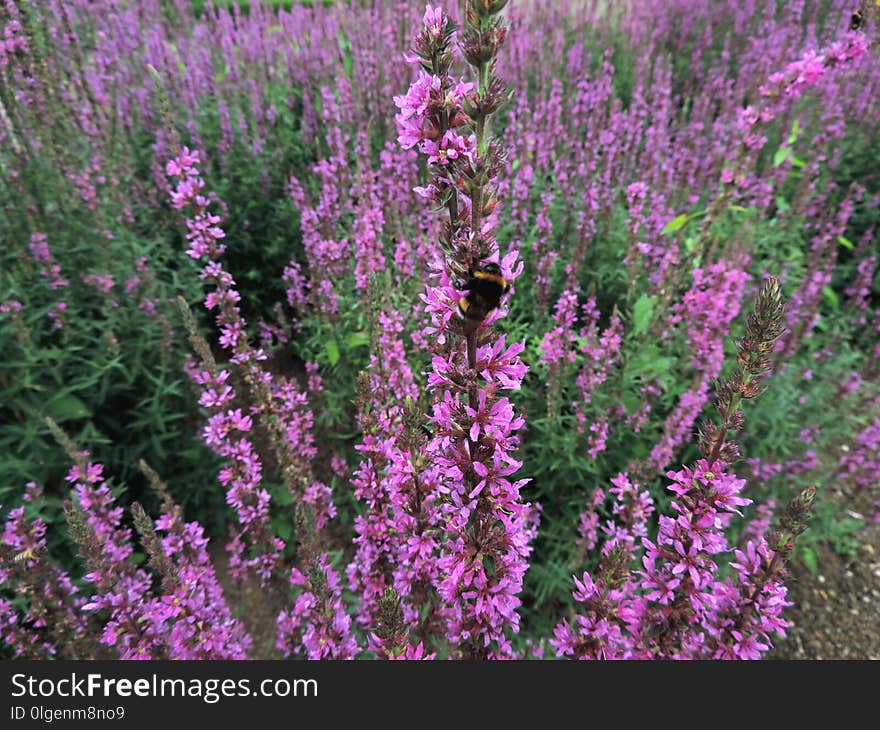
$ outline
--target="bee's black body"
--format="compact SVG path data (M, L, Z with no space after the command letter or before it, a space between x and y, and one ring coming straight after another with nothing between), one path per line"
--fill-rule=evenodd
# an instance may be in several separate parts
M462 287L469 293L458 302L458 313L465 322L465 332L473 331L485 318L489 313L500 305L500 300L509 289L509 284L503 276L500 267L494 263L490 263L473 272Z
M857 10L852 14L850 24L850 30L859 30L863 25L864 21L864 17L861 11Z

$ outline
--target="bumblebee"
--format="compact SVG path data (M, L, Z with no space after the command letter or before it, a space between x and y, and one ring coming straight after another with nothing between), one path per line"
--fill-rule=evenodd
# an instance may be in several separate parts
M861 10L857 10L851 15L850 26L850 30L854 31L858 30L862 28L864 24L864 16Z
M502 274L500 266L495 263L490 263L472 272L467 280L461 288L468 292L467 296L461 298L458 303L458 313L464 322L464 329L466 334L473 332L486 317L495 309L499 307L501 299L510 289L510 285Z

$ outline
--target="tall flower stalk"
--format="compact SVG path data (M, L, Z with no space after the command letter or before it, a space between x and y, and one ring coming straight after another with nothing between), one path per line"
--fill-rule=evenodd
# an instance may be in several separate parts
M520 594L536 512L519 497L524 480L511 481L521 464L513 457L524 421L501 391L518 390L527 369L518 356L524 349L522 342L511 345L491 327L505 312L503 305L462 321L458 310L464 281L492 263L508 283L523 270L515 250L501 258L495 234L497 223L496 177L504 165L504 150L490 132L490 117L508 98L507 88L496 74L497 54L508 32L501 13L507 0L480 0L467 3L464 28L459 34L441 9L428 6L410 59L419 65L419 76L405 96L395 98L400 143L404 148L416 146L426 156L431 175L427 186L416 191L445 208L447 215L431 283L424 296L432 321L427 331L434 343L429 385L434 403L430 419L434 430L425 455L446 475L441 484L447 533L440 553L438 593L444 603L448 639L460 647L460 656L475 658L511 655L509 633L518 631ZM450 74L454 58L453 37L474 73L476 83L461 81Z
M730 464L740 456L737 446L727 438L744 425L740 402L758 395L760 382L770 369L769 357L781 332L784 310L778 280L768 277L758 294L755 307L748 319L745 337L737 344L738 371L718 387L716 406L722 418L721 426L707 423L701 429L700 445L705 457L692 466L669 473L672 515L661 515L656 539L642 538L642 570L632 570L628 565L636 552L625 542L612 539L595 576L585 572L575 583L574 599L581 605L573 623L566 620L558 624L550 642L559 655L582 659L609 658L674 658L755 659L771 648L770 634L784 635L787 622L780 616L786 605L785 568L797 536L805 530L815 495L815 487L803 491L792 501L780 520L780 526L766 539L762 536L747 541L742 550L736 550L731 566L735 576L723 578L719 575L719 556L732 550L724 534L739 509L752 501L741 494L746 483L729 471ZM626 492L617 481L619 504L623 505ZM626 510L614 508L623 516Z
M329 488L312 477L311 465L317 453L312 433L313 417L305 394L296 382L272 374L263 364L269 357L264 350L251 345L239 304L241 297L233 277L222 265L224 231L219 227L220 217L209 211L209 200L204 193L205 184L198 172L199 156L185 147L165 165L168 175L177 181L171 195L172 207L187 211L188 256L204 262L201 278L215 288L205 298L205 308L216 311L216 322L220 329L219 344L231 353L229 360L239 371L255 404L250 409L268 434L284 483L297 501L297 509L310 511L313 519L298 521L299 525L307 525L308 535L298 535L300 542L315 541L314 533L336 514ZM204 432L205 442L231 463L220 473L220 480L228 487L227 500L237 511L242 530L230 546L234 566L254 568L264 584L284 571L280 558L283 542L273 535L269 527L270 494L261 486L262 466L260 457L247 435L254 427L253 419L240 408L228 408L237 395L227 381L229 373L218 369L208 347L196 337L194 324L187 325L202 360L202 369L194 371L194 380L204 388L200 403L214 412ZM244 557L245 543L249 543L257 555L249 558Z
M748 316L745 336L737 345L737 372L717 388L715 406L722 419L719 427L708 421L702 426L700 434L700 447L710 465L720 460L727 464L739 459L739 451L736 443L727 441L728 435L741 429L744 423L744 417L740 407L743 400L755 398L760 392L760 384L769 372L771 367L770 357L777 341L783 331L784 304L778 280L773 276L766 278L757 298L754 310Z

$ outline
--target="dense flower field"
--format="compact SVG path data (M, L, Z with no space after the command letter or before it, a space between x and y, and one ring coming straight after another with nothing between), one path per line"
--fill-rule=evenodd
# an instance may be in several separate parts
M0 656L39 658L760 658L786 630L788 561L815 564L818 541L852 552L865 516L845 514L828 496L833 487L880 506L880 335L877 227L880 222L880 3L855 12L851 0L669 0L660 3L473 0L432 7L397 0L205 6L181 0L1 0L0 5L0 349L0 504Z

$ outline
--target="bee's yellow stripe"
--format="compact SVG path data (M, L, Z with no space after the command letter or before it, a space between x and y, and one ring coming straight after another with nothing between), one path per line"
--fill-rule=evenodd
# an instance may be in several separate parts
M499 275L484 271L477 271L473 273L474 278L475 278L493 281L502 287L507 287L507 282L503 277Z
M467 312L470 303L467 298L460 298L458 305L459 309L463 312Z

